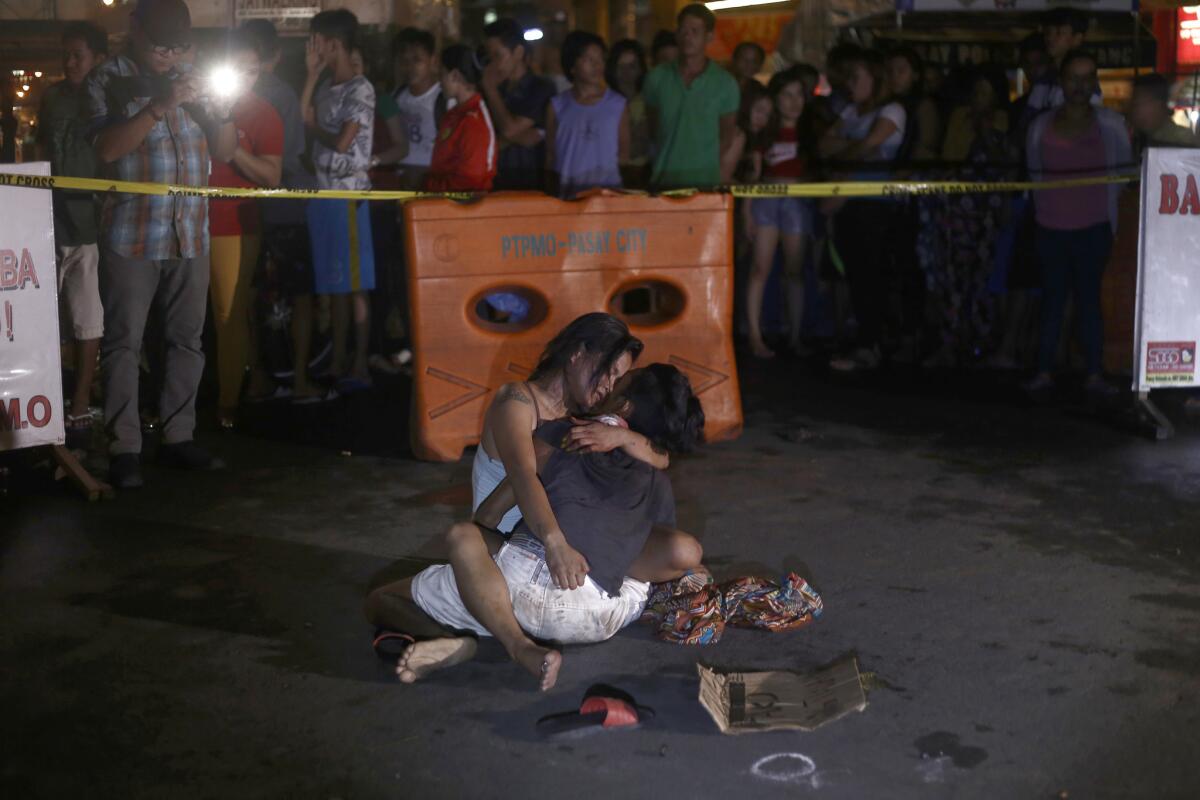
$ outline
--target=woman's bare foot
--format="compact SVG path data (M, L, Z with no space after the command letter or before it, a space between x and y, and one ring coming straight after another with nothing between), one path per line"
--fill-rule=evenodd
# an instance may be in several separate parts
M562 661L562 655L557 651L539 647L531 642L513 654L513 659L534 676L540 679L540 691L547 691L554 686Z
M402 683L413 683L435 671L470 660L475 654L477 647L476 639L469 637L441 638L418 642L407 648L397 663L396 673Z

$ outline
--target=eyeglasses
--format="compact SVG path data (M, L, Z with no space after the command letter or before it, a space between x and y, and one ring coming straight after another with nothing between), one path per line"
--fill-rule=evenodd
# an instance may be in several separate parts
M166 57L170 55L182 55L190 49L190 45L183 44L168 46L162 46L154 45L152 48L153 53L161 57Z

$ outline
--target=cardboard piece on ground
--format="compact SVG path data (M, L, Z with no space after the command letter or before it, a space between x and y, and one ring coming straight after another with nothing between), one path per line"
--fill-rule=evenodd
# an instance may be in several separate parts
M779 670L759 672L722 672L702 664L697 665L700 678L700 701L716 722L722 733L731 734L790 729L811 731L854 711L862 711L867 705L856 657L851 655L809 674Z

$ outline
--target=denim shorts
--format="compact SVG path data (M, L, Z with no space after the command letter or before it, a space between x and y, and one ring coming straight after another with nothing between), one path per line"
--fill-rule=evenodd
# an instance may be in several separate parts
M776 228L783 234L812 236L814 227L811 203L805 198L783 197L781 198L755 198L751 200L751 214L754 221L758 226Z
M507 583L515 617L525 632L532 638L568 644L594 643L607 640L640 617L648 598L649 584L626 577L619 596L610 595L589 577L583 586L573 590L558 589L554 585L547 562L528 550L506 543L493 558ZM484 636L491 635L467 610L462 600L450 565L442 564L427 568L413 578L412 597L422 610L443 626Z

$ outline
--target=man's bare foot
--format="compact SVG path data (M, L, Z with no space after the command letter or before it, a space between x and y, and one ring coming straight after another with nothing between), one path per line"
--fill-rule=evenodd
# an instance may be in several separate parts
M544 692L552 688L555 684L562 661L562 656L560 652L535 645L531 642L516 652L512 658L540 681L539 689Z
M773 359L776 353L768 347L761 341L752 341L750 344L751 354L757 359L764 360Z
M475 654L477 647L476 639L469 637L441 638L418 642L408 647L398 661L396 669L397 675L402 683L413 683L435 671L470 660Z

